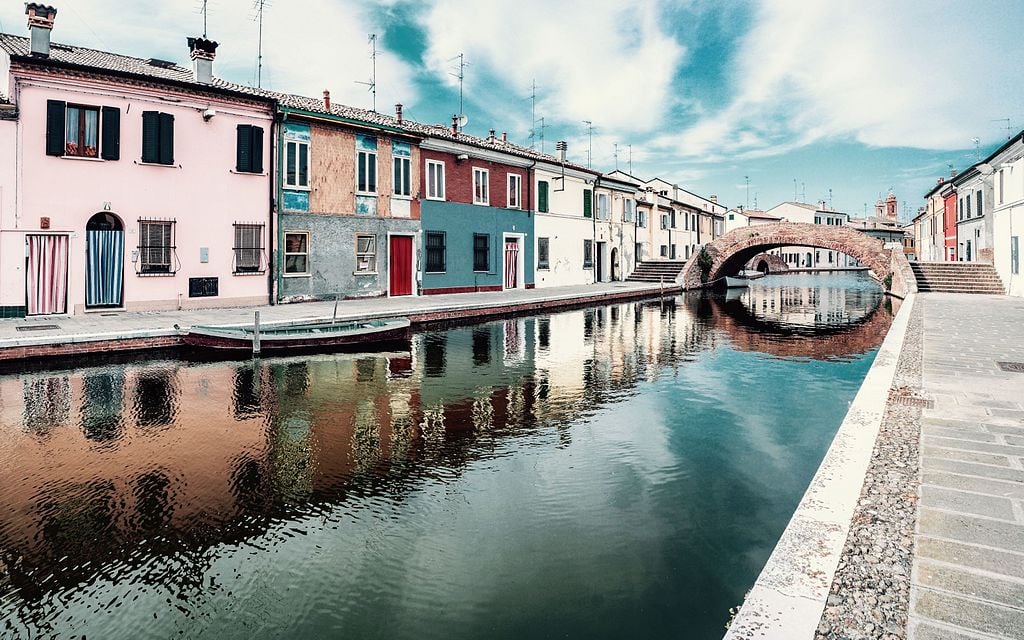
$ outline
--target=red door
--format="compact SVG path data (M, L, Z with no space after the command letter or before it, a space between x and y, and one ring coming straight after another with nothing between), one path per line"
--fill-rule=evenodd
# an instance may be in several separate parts
M389 292L391 296L412 295L412 236L391 236L389 250Z

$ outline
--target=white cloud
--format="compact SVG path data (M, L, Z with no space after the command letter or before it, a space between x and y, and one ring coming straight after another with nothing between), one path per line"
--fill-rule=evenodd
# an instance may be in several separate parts
M759 6L751 30L741 42L730 80L736 91L725 109L700 120L681 134L664 136L656 142L661 148L674 147L689 155L727 155L749 159L780 153L824 139L843 138L878 147L903 146L931 149L955 149L969 146L971 136L988 134L990 143L996 135L990 120L1019 112L1024 68L1012 53L1019 50L1019 34L1010 26L1021 14L1020 2L951 4L912 3L871 0L855 3L770 0Z
M646 2L628 6L609 1L566 0L557 2L530 0L467 3L459 0L437 0L430 9L424 11L421 23L428 36L428 50L424 56L427 67L452 86L458 83L449 73L455 68L451 59L463 52L472 66L468 68L465 86L470 103L486 101L479 78L497 79L522 97L529 94L531 84L535 79L539 88L538 116L570 122L591 120L604 131L639 132L657 129L673 97L673 77L686 49L661 29L657 3ZM528 113L528 100L522 108Z

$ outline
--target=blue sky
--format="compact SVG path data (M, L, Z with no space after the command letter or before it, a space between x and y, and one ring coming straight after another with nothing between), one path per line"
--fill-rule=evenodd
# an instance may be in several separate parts
M1006 139L1007 117L1014 132L1024 128L1024 70L1020 26L1024 0L964 2L664 0L627 4L600 0L427 1L270 0L264 26L264 86L316 96L330 88L333 100L370 108L371 96L362 84L370 75L369 33L378 34L377 109L386 112L402 101L407 117L426 122L447 122L458 109L457 55L465 53L465 108L470 133L484 136L491 127L524 145L532 142L531 85L537 83L536 117L544 119L544 147L551 152L557 139L568 140L570 158L586 164L589 140L584 120L593 121L593 166L611 171L617 165L642 177L662 177L729 205L747 204L746 175L750 184L749 205L766 208L799 194L811 202L831 196L835 207L859 215L890 187L914 211L937 177L970 165L977 153L985 155ZM54 0L59 12L53 40L188 63L185 36L201 33L200 0L164 0L159 3L126 3L109 0ZM214 73L237 82L255 83L257 30L252 0L209 0L209 36L221 43ZM8 2L0 10L0 28L11 33L26 33L22 3Z

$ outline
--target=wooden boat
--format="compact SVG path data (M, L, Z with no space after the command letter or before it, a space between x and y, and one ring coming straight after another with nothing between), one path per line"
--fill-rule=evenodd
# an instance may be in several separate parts
M327 321L283 326L260 326L257 350L254 326L226 327L192 326L183 336L183 340L187 345L198 348L240 352L278 352L292 350L330 349L354 345L389 343L408 339L410 322L407 318L338 322Z
M758 271L744 270L733 276L728 276L725 278L727 288L734 288L749 287L750 281L765 277L764 273Z

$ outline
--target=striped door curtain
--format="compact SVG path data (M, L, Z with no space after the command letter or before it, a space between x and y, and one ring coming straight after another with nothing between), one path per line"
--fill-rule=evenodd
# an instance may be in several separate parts
M34 315L66 313L67 305L68 235L28 235L27 295L27 314Z
M87 248L86 306L122 306L124 232L119 230L90 230L86 232Z
M519 245L518 241L508 239L505 243L505 281L504 285L506 289L513 289L517 287L518 281L518 267Z

